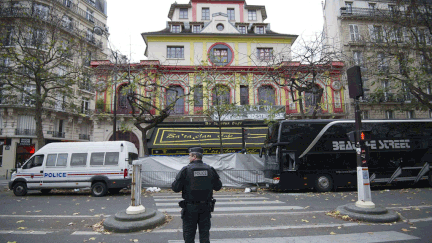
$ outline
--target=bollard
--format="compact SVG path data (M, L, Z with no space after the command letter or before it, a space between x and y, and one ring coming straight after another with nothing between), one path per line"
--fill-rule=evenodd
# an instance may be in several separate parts
M145 212L145 208L141 203L141 190L142 186L141 179L141 169L142 165L138 164L134 164L133 167L132 181L131 188L131 206L130 206L126 209L126 213L129 214L138 214L143 213Z

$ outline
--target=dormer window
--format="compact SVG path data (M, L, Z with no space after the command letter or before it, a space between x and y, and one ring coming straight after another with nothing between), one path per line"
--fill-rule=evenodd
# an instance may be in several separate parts
M255 33L258 34L265 34L265 30L264 26L256 26L255 29Z
M174 33L180 33L181 31L181 26L179 25L172 25L172 27L171 32Z
M256 21L257 19L257 14L256 10L249 10L248 13L248 20L251 21Z
M193 25L192 28L192 33L197 33L201 32L201 25Z
M180 17L178 18L183 19L188 19L188 9L186 8L181 8L180 11Z
M238 31L239 29L240 34L247 34L247 27L245 26L238 26Z
M217 30L222 31L224 30L224 25L223 24L219 24L216 26Z

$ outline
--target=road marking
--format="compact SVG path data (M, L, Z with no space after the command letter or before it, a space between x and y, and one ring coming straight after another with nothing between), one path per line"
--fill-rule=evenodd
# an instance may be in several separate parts
M268 204L283 204L286 202L278 201L231 201L227 202L223 201L225 202L217 202L217 205L239 205L237 204L246 205L251 205ZM170 203L156 203L156 206L179 206L178 203L174 202Z
M0 234L28 234L39 235L43 235L51 233L53 233L53 231L30 231L32 230L28 231L8 231L0 230Z
M391 207L387 207L385 208L392 209L397 209L412 208L428 208L432 207L432 205L423 205L421 206L405 206Z
M428 217L430 218L426 218L414 219L409 219L409 222L415 223L413 222L419 222L432 221L432 217Z
M266 200L270 199L266 197L237 197L239 198L233 197L216 197L217 200ZM154 201L175 201L184 200L181 198L177 198L173 199L154 199Z
M71 234L72 235L101 235L101 233L92 231L76 231Z
M213 194L214 199L215 198L224 197L257 197L257 195L255 194ZM151 195L152 197L157 198L182 198L182 194L179 193L178 195Z
M351 242L367 242L371 243L376 242L386 242L395 241L412 240L416 240L420 239L420 238L405 234L394 231L384 231L382 232L373 232L373 234L365 233L342 234L334 235L325 235L309 236L287 237L258 238L238 239L212 239L211 242L218 243L260 243L264 242L281 243L300 243L315 242L319 243L328 242L338 242L342 243ZM168 240L169 243L180 243L185 241L172 240Z
M111 215L70 215L0 215L0 218L95 218L106 217L110 217Z
M329 212L328 210L326 211L310 211L290 212L255 212L254 211L253 216L262 215L293 215L310 214L314 214L325 213ZM212 213L212 217L218 217L237 216L243 216L248 215L246 216L251 216L251 213L249 212L247 213L226 213L228 214L220 213ZM169 216L178 217L181 215L179 214L169 214Z
M297 210L304 209L303 207L297 206L270 206L266 207L263 206L259 207L217 207L215 208L215 212L222 212L241 211L268 211L275 210L273 211L288 210ZM164 212L179 212L181 208L162 208L157 210Z
M218 228L219 227L212 227L210 231L213 232L218 232L241 231L257 231L278 230L299 229L322 228L345 227L350 227L362 225L368 225L364 223L344 223L342 224L327 224L305 225L307 224L301 225L294 225L288 226L290 225L273 226L241 227L225 227L227 228L222 227ZM153 233L169 233L182 232L182 229L178 228L179 229L166 229L154 230Z
M357 223L349 223L319 224L309 225L311 224L295 225L268 226L262 225L264 226L241 227L232 227L228 228L220 227L221 228L216 227L212 227L211 230L212 232L247 231L258 231L277 230L300 229L326 228L343 227L349 227L360 226L371 225L371 223L363 223L359 222ZM176 229L162 229L152 231L155 233L171 233L182 232L181 228ZM419 222L432 221L432 217L427 218L413 219L408 219L409 222ZM380 225L379 223L375 225ZM214 216L212 213L212 217Z

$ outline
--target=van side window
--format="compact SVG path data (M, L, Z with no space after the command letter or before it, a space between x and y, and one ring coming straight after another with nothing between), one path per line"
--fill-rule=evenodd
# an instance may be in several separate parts
M57 157L57 154L48 154L46 164L46 166L55 166Z
M36 155L35 158L34 162L32 167L37 167L42 166L44 158L44 155Z
M57 162L56 166L66 166L68 157L68 154L66 153L61 153L63 154L58 154Z
M87 158L87 153L73 153L71 159L70 166L86 166Z
M103 152L99 153L93 153L91 154L90 165L92 166L103 165L104 163L104 159L105 153Z
M107 152L106 154L105 161L105 165L118 165L119 159L119 152Z

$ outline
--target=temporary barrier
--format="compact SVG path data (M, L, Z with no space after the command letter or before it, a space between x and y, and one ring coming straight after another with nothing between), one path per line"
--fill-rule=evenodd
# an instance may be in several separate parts
M224 171L217 171L221 179L223 186L230 187L241 187L253 184L254 185L264 183L264 175L263 171L245 170L228 170ZM178 172L156 171L143 171L141 172L143 187L156 187L169 188L174 180Z

